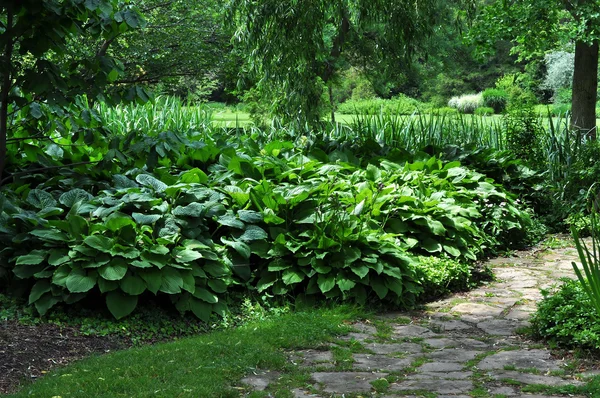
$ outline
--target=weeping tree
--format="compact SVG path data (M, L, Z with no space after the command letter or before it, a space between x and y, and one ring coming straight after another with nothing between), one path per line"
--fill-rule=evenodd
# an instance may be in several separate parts
M255 84L254 89L260 99L267 104L271 114L281 116L284 122L315 126L319 124L324 103L328 101L333 104L331 84L340 71L350 66L357 66L368 74L388 74L399 73L409 67L411 56L423 41L432 31L448 2L432 0L229 0L229 18L235 25L234 44L245 57L246 63L241 77L252 80ZM336 121L332 108L331 119Z
M596 118L595 109L598 86L598 60L599 52L598 41L600 37L600 3L595 0L495 0L481 8L470 35L481 48L489 48L492 43L500 38L514 42L513 52L519 55L520 60L541 59L547 51L564 48L566 46L574 46L575 57L574 64L571 126L575 129L585 131L591 139L596 139Z
M58 131L50 126L40 130L19 128L19 137L15 136L11 121L17 113L27 114L33 119L42 119L44 110L51 112L65 112L79 94L87 94L89 98L102 97L105 87L118 79L123 72L123 65L110 55L110 47L121 34L144 25L143 16L126 0L3 0L0 4L0 184L2 184L8 156L7 145L16 145L25 141L34 142L51 139ZM95 52L82 57L78 49L84 41L89 39L96 43ZM132 99L137 96L146 96L143 90L134 90L126 94ZM117 96L123 93L113 92Z

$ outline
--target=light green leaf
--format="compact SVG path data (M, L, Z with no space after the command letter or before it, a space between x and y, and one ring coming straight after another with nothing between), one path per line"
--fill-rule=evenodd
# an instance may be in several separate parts
M106 253L110 253L110 252L114 245L113 239L107 238L103 236L93 235L88 237L84 239L84 243L89 246L99 251Z
M218 297L213 293L203 288L197 287L194 292L193 296L197 298L207 302L208 303L213 304L218 302Z
M222 243L229 247L233 248L236 252L240 254L244 259L249 259L251 254L251 250L249 246L246 244L242 242L233 241L229 240L224 237L221 237L221 239Z
M141 174L136 177L136 181L142 185L153 189L158 192L164 192L167 187L168 187L166 184L152 176L148 174Z
M330 291L334 288L336 283L335 278L332 274L319 274L317 283L322 293L326 293Z
M59 198L59 202L65 206L70 208L74 206L78 202L88 202L94 197L83 189L76 188L62 194Z
M253 224L262 222L263 220L263 215L260 213L255 211L247 210L240 210L236 213L241 221L248 223L253 223Z
M160 291L169 294L176 294L180 293L183 286L183 279L179 271L170 267L166 267L161 270L162 276Z
M203 257L200 253L193 250L187 249L175 249L174 253L175 261L179 263L187 263L192 262L201 258Z
M47 252L40 250L33 250L30 254L26 255L19 256L16 261L16 265L36 265L41 263L45 260Z
M136 223L142 225L151 225L160 220L162 216L157 214L144 214L133 212L132 216Z
M66 279L66 286L68 290L72 293L83 293L87 292L93 288L96 284L96 279L95 275L88 274L85 270L79 269L73 269L69 275Z
M98 271L101 277L107 280L116 281L122 280L127 271L127 265L123 259L118 258L114 258L111 262L100 267Z
M268 237L267 233L261 228L257 226L253 225L248 225L244 233L240 236L239 240L245 242L249 242L258 240L267 239Z
M342 292L351 290L356 284L356 283L348 279L344 278L338 278L336 282L338 286Z
M43 209L51 207L57 207L57 202L50 193L37 189L32 189L29 193L27 197L27 202L38 209Z
M239 229L243 229L245 228L245 224L234 216L232 215L225 215L218 218L217 221L219 224Z

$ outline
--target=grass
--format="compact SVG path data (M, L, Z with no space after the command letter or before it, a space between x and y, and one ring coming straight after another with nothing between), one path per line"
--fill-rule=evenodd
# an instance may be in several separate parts
M84 390L86 396L105 397L239 397L243 386L239 383L243 377L257 369L294 372L294 368L286 358L285 350L316 348L331 340L334 336L346 333L351 329L342 322L358 318L358 312L346 305L332 309L316 309L292 313L246 325L239 328L183 339L178 341L122 351L102 356L91 357L54 372L33 384L27 385L18 393L8 397L67 397L80 396ZM303 379L290 376L290 380Z

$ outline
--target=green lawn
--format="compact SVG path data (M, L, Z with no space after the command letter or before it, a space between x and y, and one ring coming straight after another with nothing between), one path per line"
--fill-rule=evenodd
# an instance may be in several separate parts
M257 368L286 371L288 375L279 381L282 392L303 384L305 376L286 359L285 350L319 347L332 340L334 336L346 333L350 329L343 323L358 316L354 309L343 306L332 309L315 309L283 315L278 317L249 324L236 329L211 333L178 341L122 351L86 359L54 372L35 382L22 388L20 392L8 397L76 397L85 396L99 398L132 397L240 397L240 379Z

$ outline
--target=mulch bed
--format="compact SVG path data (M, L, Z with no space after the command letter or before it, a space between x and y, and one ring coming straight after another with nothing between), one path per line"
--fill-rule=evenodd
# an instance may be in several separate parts
M106 353L129 347L130 343L125 340L112 337L86 336L78 336L77 329L49 324L41 324L33 326L26 326L14 321L0 322L0 395L14 392L23 384L42 376L53 368L64 365L92 354Z

